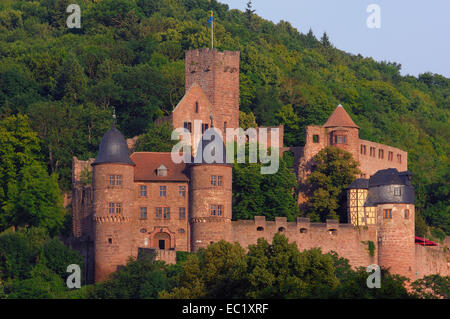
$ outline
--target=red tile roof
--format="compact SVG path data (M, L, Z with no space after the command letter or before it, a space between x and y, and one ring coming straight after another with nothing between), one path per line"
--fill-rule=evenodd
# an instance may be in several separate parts
M331 115L323 126L324 127L348 127L359 128L353 121L351 118L342 106L343 105L338 105L338 106Z
M130 157L132 161L136 164L134 178L137 181L189 181L186 165L185 163L176 164L172 161L170 152L135 152ZM162 164L167 167L168 171L167 176L157 176L156 169Z

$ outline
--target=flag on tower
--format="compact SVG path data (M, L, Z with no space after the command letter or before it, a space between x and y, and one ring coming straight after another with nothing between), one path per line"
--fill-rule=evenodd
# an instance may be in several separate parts
M208 28L212 27L211 26L212 21L213 23L213 11L211 11L211 15L209 19L208 20Z

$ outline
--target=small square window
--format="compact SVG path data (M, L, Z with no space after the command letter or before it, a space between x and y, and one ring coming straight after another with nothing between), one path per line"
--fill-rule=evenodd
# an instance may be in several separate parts
M313 143L319 143L319 135L313 135Z

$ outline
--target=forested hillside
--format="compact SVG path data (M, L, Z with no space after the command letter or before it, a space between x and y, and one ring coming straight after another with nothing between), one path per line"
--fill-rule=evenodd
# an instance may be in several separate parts
M449 153L450 127L450 79L436 74L423 74L417 77L399 75L400 63L376 62L369 57L349 54L336 48L325 34L317 39L311 30L295 30L289 22L282 21L276 24L261 18L250 10L244 13L212 0L67 0L13 1L3 0L0 4L0 121L16 115L26 115L41 142L37 159L47 166L49 174L57 173L60 188L67 191L70 187L72 155L84 159L95 156L102 135L111 124L114 107L119 127L128 138L143 133L154 120L170 113L184 93L184 51L211 45L208 25L209 9L214 11L215 47L221 50L239 50L241 54L240 85L240 110L248 113L253 112L259 125L285 124L285 144L298 146L304 144L304 129L306 125L323 123L340 102L361 128L360 137L401 148L409 152L409 169L413 172L417 207L428 224L439 227L450 235L449 188L450 172ZM71 2L81 5L81 29L68 29L66 8ZM0 191L1 205L8 201L8 186L5 181ZM7 154L12 149L2 150L0 145L0 154ZM419 233L425 231L418 219ZM9 167L0 171L7 175Z

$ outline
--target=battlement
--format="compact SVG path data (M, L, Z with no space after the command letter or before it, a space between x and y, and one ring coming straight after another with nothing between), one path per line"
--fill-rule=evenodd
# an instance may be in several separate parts
M219 57L231 56L240 58L240 51L229 51L231 50L218 51L217 49L205 48L199 48L201 49L197 49L186 51L186 58L194 56L200 57L201 56L214 54Z

